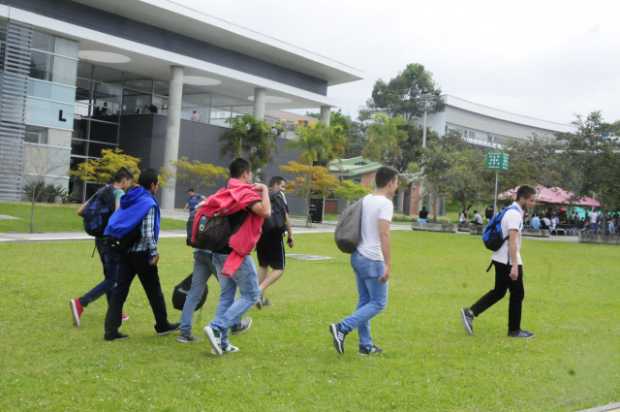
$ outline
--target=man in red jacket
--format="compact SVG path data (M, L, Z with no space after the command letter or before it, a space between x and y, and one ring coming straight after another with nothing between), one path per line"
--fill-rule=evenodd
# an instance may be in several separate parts
M240 320L244 313L258 301L260 293L256 268L250 254L260 236L263 219L271 215L271 207L268 188L263 184L252 184L252 173L249 161L239 158L230 163L230 177L226 189L221 190L206 201L204 207L208 216L219 215L228 216L233 233L226 248L213 252L212 261L216 269L221 289L219 302L214 320L203 329L216 355L240 351L228 341L228 330ZM236 289L239 288L239 298L235 300Z

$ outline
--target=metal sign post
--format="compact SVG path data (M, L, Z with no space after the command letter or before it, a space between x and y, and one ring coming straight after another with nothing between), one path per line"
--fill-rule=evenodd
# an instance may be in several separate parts
M490 152L486 154L485 161L485 165L487 169L495 170L495 178L494 201L494 207L493 214L495 215L497 211L498 186L499 180L499 171L507 171L509 167L509 156L507 153L495 152Z

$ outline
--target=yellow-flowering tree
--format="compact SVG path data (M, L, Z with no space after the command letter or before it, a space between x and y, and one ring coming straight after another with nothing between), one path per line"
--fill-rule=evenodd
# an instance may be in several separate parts
M77 177L84 182L89 182L101 184L108 183L116 172L122 167L126 168L137 178L140 172L139 164L141 160L125 153L120 149L103 149L101 152L101 158L95 159L90 159L78 165L77 169L70 172L71 175Z
M190 160L186 157L183 157L174 163L177 170L177 179L189 187L191 187L200 192L204 192L216 183L218 179L223 178L227 176L227 172L225 168L208 163L201 162L196 160Z

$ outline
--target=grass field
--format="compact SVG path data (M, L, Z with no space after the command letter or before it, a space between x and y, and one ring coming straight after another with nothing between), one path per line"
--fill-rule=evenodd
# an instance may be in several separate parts
M77 216L76 212L78 205L74 204L64 204L60 205L50 204L36 204L35 209L35 232L83 232L82 219ZM0 214L20 218L16 220L0 220L0 233L5 232L24 233L30 231L29 223L30 221L30 203L18 202L20 203L0 203ZM166 230L179 229L185 229L185 222L171 219L162 219L162 229Z
M274 305L262 311L252 310L253 330L232 340L242 352L218 358L211 355L200 329L213 315L219 287L211 278L211 295L193 330L201 341L184 347L171 336L159 337L154 334L152 315L139 281L134 282L125 310L132 317L123 328L131 339L110 343L103 341L104 298L86 308L81 329L72 328L67 301L100 281L98 259L90 259L91 242L0 244L3 312L0 321L0 411L83 410L135 411L139 410L280 411L572 411L620 400L620 302L619 249L609 246L571 244L524 240L526 299L524 306L524 325L538 334L532 341L511 340L506 337L507 298L476 320L476 337L465 336L457 312L461 306L470 304L490 288L492 275L484 273L489 258L476 238L441 234L396 232L394 238L394 270L387 310L373 322L373 335L386 354L368 359L357 354L356 332L349 336L345 355L336 355L327 332L327 325L352 311L356 298L354 281L345 255L337 253L329 234L299 235L297 252L334 256L335 260L319 262L303 262L290 259L287 272L269 295ZM191 250L180 240L162 240L160 272L168 303L173 285L191 271ZM170 320L178 320L179 312L170 308Z

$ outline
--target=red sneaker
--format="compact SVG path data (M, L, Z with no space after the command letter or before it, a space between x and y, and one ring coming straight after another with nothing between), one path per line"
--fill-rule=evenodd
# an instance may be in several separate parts
M128 320L129 320L129 315L125 314L122 314L121 318L122 322L124 322Z
M80 319L84 309L80 302L78 298L74 299L70 299L70 307L73 319L74 325L77 327L81 326L80 325Z

